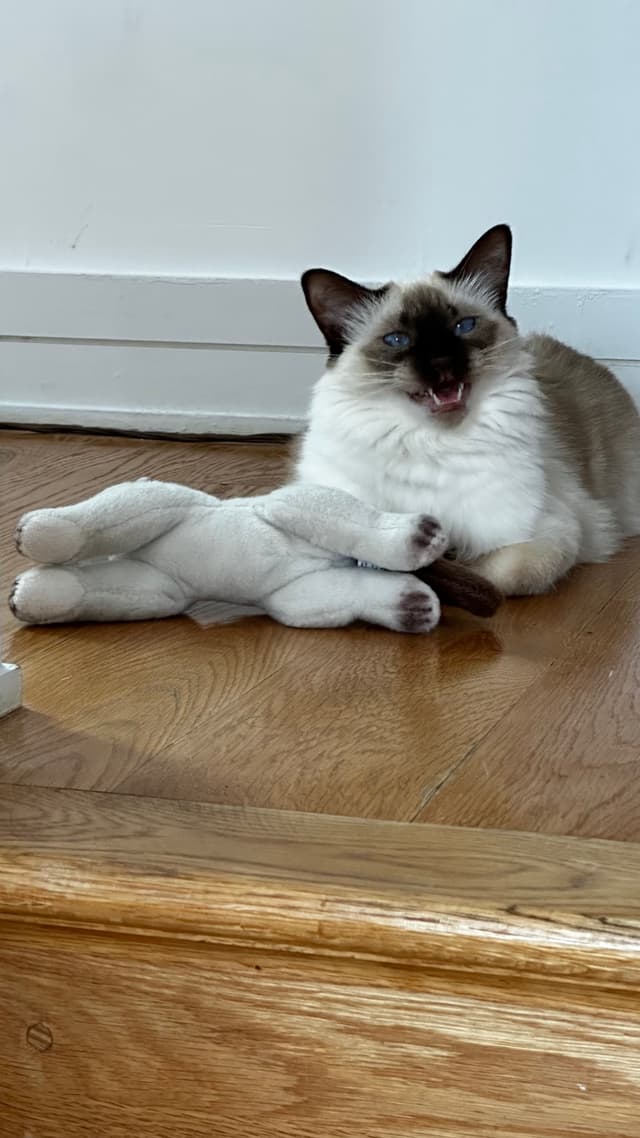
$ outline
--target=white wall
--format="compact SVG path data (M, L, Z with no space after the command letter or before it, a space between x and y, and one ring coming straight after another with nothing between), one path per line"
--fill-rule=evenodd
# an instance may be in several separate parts
M299 359L299 384L276 352L256 353L229 381L228 354L215 349L225 332L204 333L197 365L183 347L161 367L141 350L125 349L115 364L111 311L103 311L105 335L89 337L84 321L57 326L34 278L40 273L67 274L115 275L198 278L294 279L308 265L322 263L370 280L451 264L482 229L498 220L510 220L517 238L513 278L543 300L535 307L537 321L573 338L596 353L627 361L637 358L635 321L623 322L611 351L612 289L625 290L623 312L632 312L640 282L640 147L638 140L640 9L638 0L238 0L5 0L0 43L0 130L3 172L0 182L0 265L9 294L15 271L34 279L35 303L26 289L23 312L0 318L3 337L28 336L39 343L38 353L0 342L0 383L5 404L63 413L65 409L156 413L190 411L215 423L219 414L300 415L321 360ZM164 314L157 311L152 336L136 332L135 317L147 331L155 301L141 279L129 300L132 316L125 340L167 341ZM293 284L278 318L285 347L294 347L303 304ZM566 288L572 320L558 323L552 287ZM574 319L585 298L596 296L587 325Z

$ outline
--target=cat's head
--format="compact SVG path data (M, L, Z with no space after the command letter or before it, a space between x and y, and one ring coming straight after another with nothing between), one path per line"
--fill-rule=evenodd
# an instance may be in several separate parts
M515 323L507 314L506 305L512 241L509 226L499 224L485 233L450 272L435 272L424 280L408 284L391 283L376 289L368 288L326 269L311 269L301 277L308 306L328 345L330 362L343 382L375 399L376 392L387 398L391 393L413 402L415 410L451 427L462 420L469 406L479 401L517 362L522 350Z

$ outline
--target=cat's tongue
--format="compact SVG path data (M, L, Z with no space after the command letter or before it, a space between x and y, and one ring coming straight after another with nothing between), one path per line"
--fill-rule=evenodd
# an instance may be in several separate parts
M447 411L462 411L467 405L467 399L469 395L469 386L465 381L443 376L437 387L428 387L423 391L418 391L410 396L415 402L427 407L432 415L440 415Z
M459 410L465 407L467 395L467 385L452 378L451 380L440 384L437 389L429 388L422 394L414 397L419 402L428 407L431 413L437 414Z

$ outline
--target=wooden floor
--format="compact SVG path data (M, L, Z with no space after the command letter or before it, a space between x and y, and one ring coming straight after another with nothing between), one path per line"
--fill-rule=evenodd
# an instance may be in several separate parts
M0 726L0 782L367 817L640 841L640 544L635 543L608 565L580 569L549 598L510 601L492 621L483 622L449 611L436 633L420 639L362 626L338 631L292 631L261 618L233 626L204 628L186 618L142 624L29 629L18 626L5 608L5 658L23 665L26 706ZM10 544L15 522L24 510L77 500L113 482L143 475L176 480L220 494L249 493L278 485L287 469L284 449L276 444L183 443L4 432L0 434L2 596L23 563Z

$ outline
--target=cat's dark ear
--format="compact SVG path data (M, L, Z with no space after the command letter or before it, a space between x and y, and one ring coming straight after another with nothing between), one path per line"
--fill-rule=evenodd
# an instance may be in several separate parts
M388 286L376 289L368 288L327 269L315 268L305 272L300 280L308 307L325 339L331 355L338 356L349 342L354 313L367 304L382 299L387 290Z
M483 234L470 249L455 268L449 272L439 273L442 277L455 283L475 280L487 288L495 305L505 314L512 248L512 234L508 225L501 224L493 227Z

